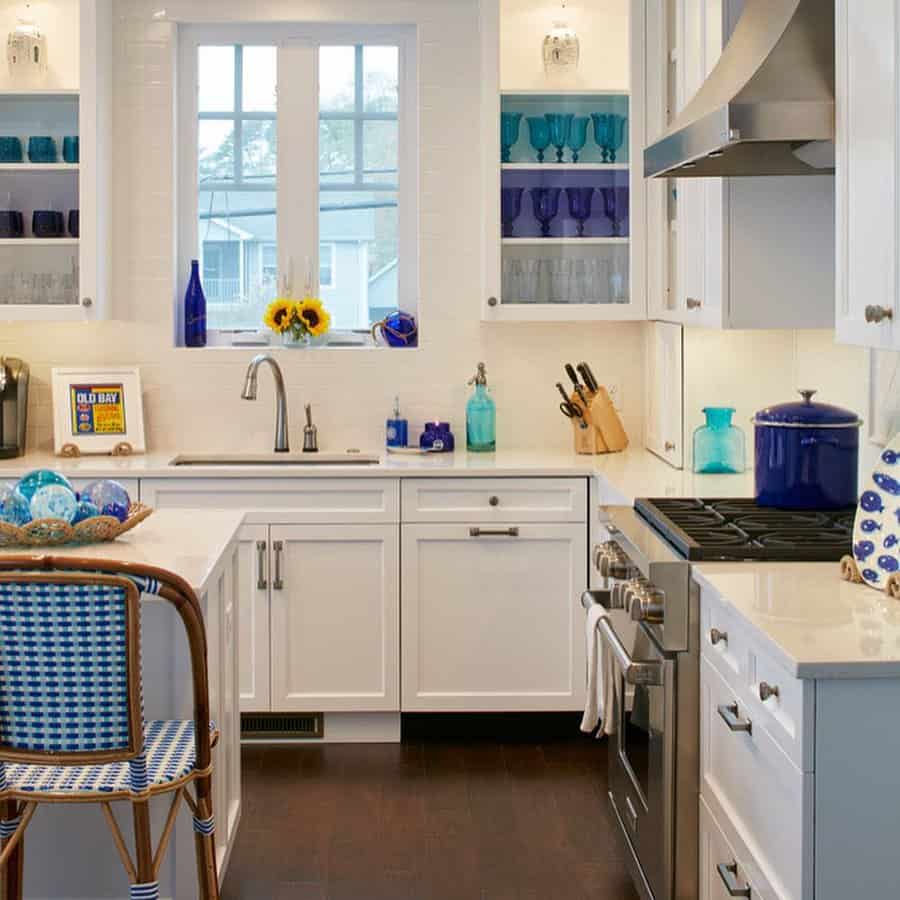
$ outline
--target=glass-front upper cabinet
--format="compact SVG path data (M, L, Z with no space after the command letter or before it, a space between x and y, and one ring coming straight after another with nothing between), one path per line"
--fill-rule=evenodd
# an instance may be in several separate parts
M643 137L641 105L634 100L642 95L643 46L632 47L632 33L642 33L644 0L602 0L582 9L573 5L567 9L556 0L483 0L482 7L485 282L483 316L487 321L645 319L643 240L643 181L640 166Z

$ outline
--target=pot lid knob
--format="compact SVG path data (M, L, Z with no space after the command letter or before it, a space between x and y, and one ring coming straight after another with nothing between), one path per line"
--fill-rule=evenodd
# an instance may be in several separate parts
M803 399L806 404L811 404L813 396L817 393L817 389L800 389L799 392Z

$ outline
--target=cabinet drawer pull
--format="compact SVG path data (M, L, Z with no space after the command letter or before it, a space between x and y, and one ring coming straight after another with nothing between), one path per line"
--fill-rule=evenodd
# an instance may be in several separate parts
M492 507L496 507L500 505L500 501L499 496L493 495L489 497L489 505Z
M274 590L282 590L284 586L282 578L282 565L283 541L273 541L274 561L274 576L272 586Z
M712 628L710 631L710 640L713 645L717 645L720 643L728 644L728 634L716 628Z
M265 590L268 586L266 574L266 553L267 545L266 541L256 541L257 561L257 590Z
M893 320L893 309L886 307L875 305L870 305L865 307L865 321L868 323L879 323L886 319Z
M778 698L780 697L780 691L778 687L774 685L771 685L764 681L759 682L758 692L761 701L764 702L773 697Z
M735 702L731 704L719 705L717 709L719 715L723 720L731 732L741 732L752 733L752 722L748 719L742 719L739 717L738 704Z
M665 452L673 452L676 448L676 444L671 441L665 441L664 448Z
M695 310L701 308L702 304L701 300L691 297L686 297L686 306L688 310Z
M519 527L512 527L504 529L484 529L477 527L471 527L469 530L469 536L475 538L487 536L519 537Z
M738 866L736 861L732 861L732 863L728 864L721 863L716 866L717 870L727 892L730 897L747 898L751 898L751 888L747 883L742 887L739 886L737 879Z

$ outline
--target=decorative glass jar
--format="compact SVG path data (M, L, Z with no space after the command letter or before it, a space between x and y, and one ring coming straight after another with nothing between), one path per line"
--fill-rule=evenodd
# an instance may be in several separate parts
M693 438L693 472L705 474L727 474L744 472L746 465L745 433L731 422L735 409L727 407L708 407L703 409L707 424L695 430Z

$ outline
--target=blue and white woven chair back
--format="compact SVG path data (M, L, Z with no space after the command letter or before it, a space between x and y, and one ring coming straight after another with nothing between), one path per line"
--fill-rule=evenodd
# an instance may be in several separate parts
M45 574L17 573L0 575L0 759L37 764L72 765L96 764L131 758L140 770L143 741L139 635L139 590L131 579L97 574L70 573Z

